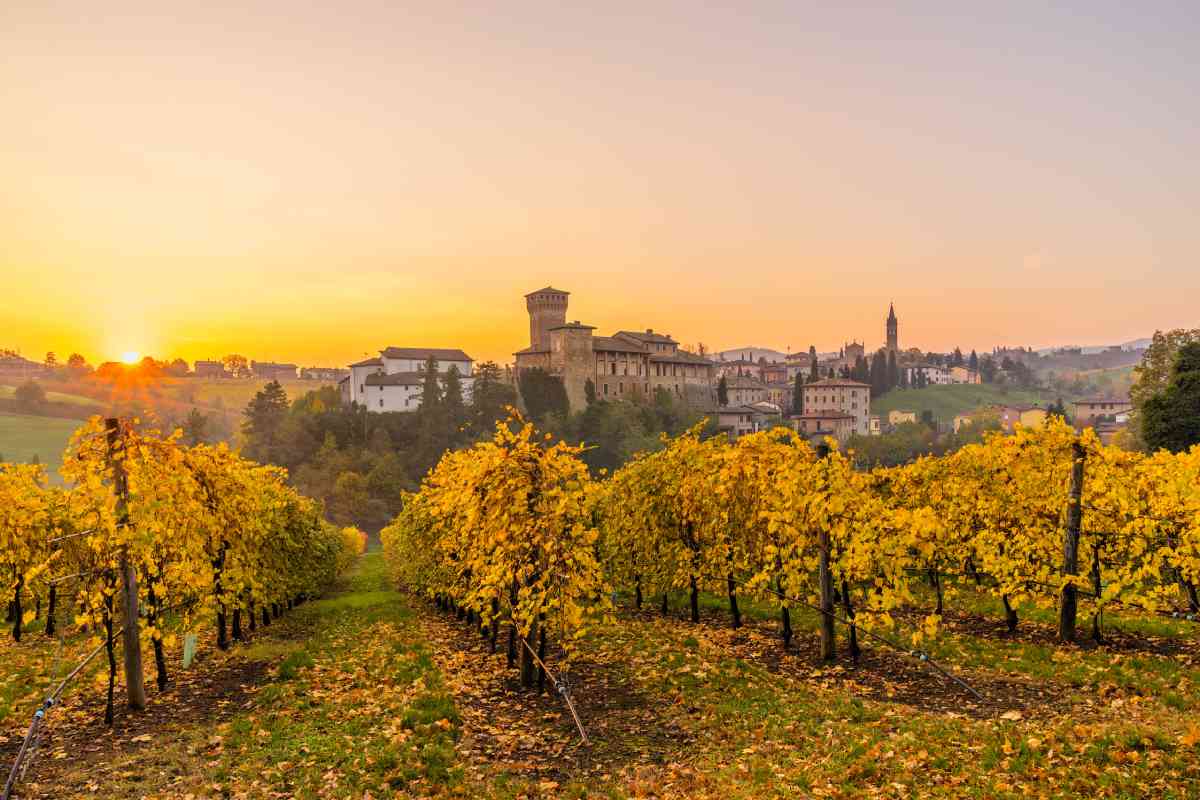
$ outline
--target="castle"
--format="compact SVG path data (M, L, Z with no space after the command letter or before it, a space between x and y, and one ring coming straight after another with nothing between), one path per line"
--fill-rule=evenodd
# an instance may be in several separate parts
M682 349L673 338L648 328L644 331L618 331L611 336L595 336L594 327L577 321L567 322L568 292L548 286L525 296L530 323L530 345L514 354L517 375L529 369L540 368L562 380L571 410L580 410L587 406L587 382L591 380L597 399L618 399L651 398L660 387L683 402L706 409L715 406L714 362Z

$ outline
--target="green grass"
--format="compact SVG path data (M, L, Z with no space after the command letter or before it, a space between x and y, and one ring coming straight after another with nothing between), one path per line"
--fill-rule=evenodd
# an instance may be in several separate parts
M82 423L78 420L22 415L0 414L0 460L13 462L28 463L36 455L49 472L55 473L61 464L61 458L71 436Z
M922 389L897 389L871 401L871 412L886 418L889 411L896 410L916 412L919 418L921 411L930 410L937 421L950 423L957 414L971 411L993 404L1022 405L1040 405L1044 407L1058 400L1058 394L1049 391L1031 390L996 384L930 386ZM1073 398L1064 397L1066 403Z
M598 624L580 641L581 676L606 671L616 692L607 697L585 678L575 685L595 747L588 755L562 755L562 712L553 696L529 708L507 687L502 654L493 667L455 658L457 643L439 641L449 617L413 604L389 588L382 558L374 551L364 556L335 593L300 606L225 658L271 664L232 714L218 723L190 721L185 707L178 727L160 731L154 749L124 751L107 771L63 760L44 762L67 772L55 786L86 787L94 796L379 797L713 797L730 800L784 797L893 798L1200 797L1200 731L1193 719L1200 704L1200 673L1192 646L1178 656L1054 645L1038 634L1055 621L1052 608L1021 604L1018 637L945 630L926 646L940 664L982 687L1004 683L1044 687L1047 706L1021 705L1023 715L965 714L954 686L940 706L893 702L865 689L868 675L848 663L824 667L808 651L775 658L779 642L768 625L730 630L725 597L721 592L701 594L702 626L685 622L686 596L671 595L672 618L627 614L627 592L614 624ZM1193 624L1124 611L1105 616L1108 629L1190 642L1198 631ZM998 600L965 581L947 580L947 610L1002 620ZM471 748L481 735L506 736L514 722L521 722L522 761L544 761L554 779L488 747L485 766ZM16 647L0 648L0 674L11 685L25 681L42 666L30 659L4 674ZM740 599L746 619L774 623L777 613L770 604ZM799 637L812 637L817 614L796 608L791 619ZM925 685L936 676L894 674L883 667L885 685ZM930 609L933 595L923 587L914 599L917 612ZM912 629L908 616L891 635L902 638ZM617 752L620 762L587 762ZM484 697L490 709L481 719L478 703Z
M177 401L191 403L210 408L219 405L230 411L241 411L258 392L269 382L262 379L250 379L242 380L226 379L222 380L187 378L185 379L173 379L165 386L165 393ZM318 381L297 380L280 381L290 401L310 391L316 390L328 384Z
M102 407L104 405L96 400L81 395L54 391L47 391L45 394L47 401L65 403L74 405ZM11 398L15 397L17 387L13 385L0 385L0 398Z

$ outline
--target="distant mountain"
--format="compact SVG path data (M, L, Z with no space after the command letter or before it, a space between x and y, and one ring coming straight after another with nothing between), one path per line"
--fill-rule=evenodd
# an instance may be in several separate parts
M744 359L757 362L761 358L765 358L768 362L777 361L783 361L786 357L786 353L767 348L750 346L741 348L731 349L709 354L712 359L730 361Z
M1048 355L1056 351L1067 349L1079 348L1082 354L1093 354L1106 351L1110 345L1097 346L1061 345L1061 346L1043 348L1036 351L1039 355ZM1152 341L1150 338L1141 338L1122 343L1119 346L1122 350L1131 351L1148 348Z

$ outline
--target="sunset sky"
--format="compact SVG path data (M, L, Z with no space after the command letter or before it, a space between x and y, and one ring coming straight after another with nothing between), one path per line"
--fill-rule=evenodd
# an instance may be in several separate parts
M36 357L79 350L96 362L131 351L196 359L238 351L254 358L339 366L386 346L460 346L475 357L505 361L529 340L522 294L549 284L572 291L570 315L602 329L653 327L689 344L832 350L851 337L879 346L889 300L901 318L901 345L931 349L1117 342L1200 322L1200 16L1195 4L1080 3L1067 6L965 3L839 8L793 2L717 10L706 3L596 3L592 11L564 3L63 3L10 0L0 4L0 344Z

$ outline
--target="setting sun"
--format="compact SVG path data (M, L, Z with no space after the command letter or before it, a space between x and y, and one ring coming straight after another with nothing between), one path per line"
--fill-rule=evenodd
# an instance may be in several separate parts
M127 351L122 354L121 359L123 363L132 365L137 363L140 359L140 354L135 351Z

